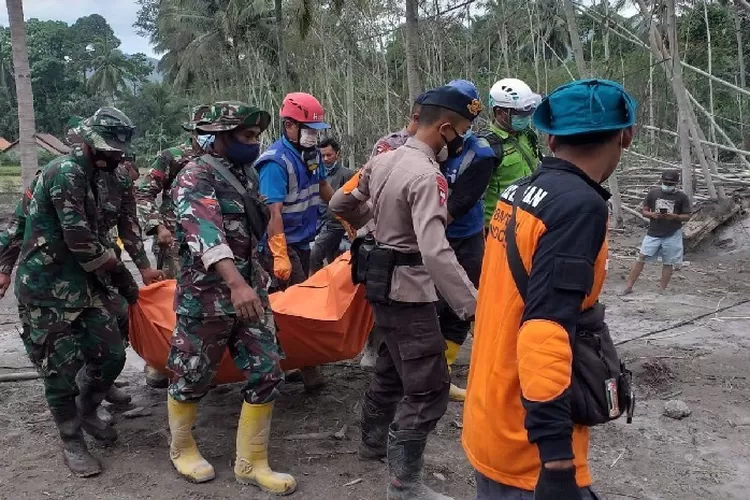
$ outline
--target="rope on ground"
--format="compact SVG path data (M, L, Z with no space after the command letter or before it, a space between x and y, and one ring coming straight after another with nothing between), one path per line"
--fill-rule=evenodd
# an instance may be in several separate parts
M750 302L750 299L746 299L721 308L716 307L716 310L706 313L684 320L673 325L656 330L628 339L617 342L615 342L615 346L621 345L646 338L678 328L682 327L709 316L718 314L718 313L741 305Z

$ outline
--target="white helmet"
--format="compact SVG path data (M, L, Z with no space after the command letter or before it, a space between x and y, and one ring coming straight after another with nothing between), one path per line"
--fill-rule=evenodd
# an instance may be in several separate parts
M514 78L506 78L500 80L493 85L490 90L490 107L508 108L526 112L532 111L538 107L542 100L541 96L533 92L527 84L521 80Z

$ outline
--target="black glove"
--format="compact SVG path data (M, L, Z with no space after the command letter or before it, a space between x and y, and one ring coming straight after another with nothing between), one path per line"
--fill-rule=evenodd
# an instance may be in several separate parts
M577 485L575 475L575 467L564 469L549 469L542 465L540 475L534 493L534 500L582 500L582 495L580 489Z
M122 262L119 262L115 268L111 273L111 283L126 300L131 305L137 302L139 295L139 288L131 273L130 273Z

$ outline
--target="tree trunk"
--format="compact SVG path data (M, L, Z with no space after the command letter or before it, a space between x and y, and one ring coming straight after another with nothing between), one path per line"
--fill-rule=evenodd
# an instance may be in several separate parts
M693 142L694 150L702 168L710 199L724 197L724 191L722 186L716 187L711 176L712 170L716 169L715 162L709 167L708 157L701 141L702 132L698 132L700 127L696 116L691 106L682 76L682 67L678 44L677 33L675 0L667 0L665 4L666 9L661 23L661 28L665 33L668 44L667 48L655 22L650 22L649 38L652 51L662 64L667 77L671 81L678 108L678 117L683 120ZM652 15L649 11L645 0L637 0L639 6L644 17L648 20L652 20Z
M277 50L279 72L281 89L281 94L286 94L288 86L288 77L287 64L284 40L283 39L283 21L282 0L275 0L274 3Z
M610 191L612 195L613 219L612 228L619 228L622 221L622 203L618 180L617 176L617 172L613 172L608 181Z
M568 29L571 41L571 46L573 50L575 60L580 79L587 78L588 74L587 72L582 43L576 20L575 8L571 0L563 0L563 5Z
M709 20L707 6L707 2L704 0L703 5L704 20L706 29L707 41L708 73L713 75L712 50L712 40ZM712 117L715 115L714 90L713 85L713 81L709 78L709 110ZM711 142L716 142L716 130L712 120L710 126L709 135ZM718 149L714 148L713 151L713 160L718 161Z
M505 71L505 75L511 75L509 56L508 35L505 4L504 0L500 0L501 10L501 24L502 22L500 33L501 48L503 53L503 59Z
M539 35L538 34L538 25L536 30L535 28L531 8L531 1L526 4L529 21L529 27L533 50L533 55L534 69L536 81L536 86L535 88L537 92L540 87L539 58L538 48L537 46L536 39Z
M747 88L746 75L746 70L744 58L744 44L742 28L742 20L743 14L741 11L737 11L734 16L737 44L739 67L739 85L743 88ZM744 99L742 95L738 93L738 100L740 115L740 128L741 136L745 139L745 127L743 117L743 113Z
M648 94L649 98L649 125L653 128L655 124L654 107L653 82L654 70L653 53L649 51L649 77L648 84L649 90ZM652 129L649 131L650 135L651 154L655 153L654 149L656 144L655 137L655 130Z
M27 48L22 0L7 0L6 4L8 12L11 35L13 63L16 85L19 127L19 144L21 159L22 187L25 191L38 169L37 145L35 139L35 118L33 94Z
M419 51L420 45L418 21L418 0L406 0L406 30L405 51L407 71L407 81L410 100L412 102L417 98L422 91L422 85L420 76L419 61Z
M694 196L692 178L693 172L690 142L687 124L683 116L678 116L678 125L680 149L682 166L682 189L690 199L692 204ZM653 129L651 132L654 133Z
M603 38L604 50L604 58L607 63L610 59L610 44L609 13L609 0L601 0L604 5L605 17Z
M354 140L354 91L353 68L353 60L351 52L350 50L348 54L347 75L347 90L346 94L347 102L347 143L349 151L349 167L352 171L356 170L356 166Z

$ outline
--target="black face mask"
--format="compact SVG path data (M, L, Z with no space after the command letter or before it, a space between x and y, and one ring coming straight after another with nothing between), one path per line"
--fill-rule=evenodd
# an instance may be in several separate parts
M118 166L122 158L117 158L110 156L103 152L97 151L94 155L94 165L99 169L103 170L107 172L111 172L115 170Z
M449 158L454 158L460 155L463 149L464 142L464 138L456 133L455 137L451 140L447 140L441 132L441 136L446 144L447 152Z

